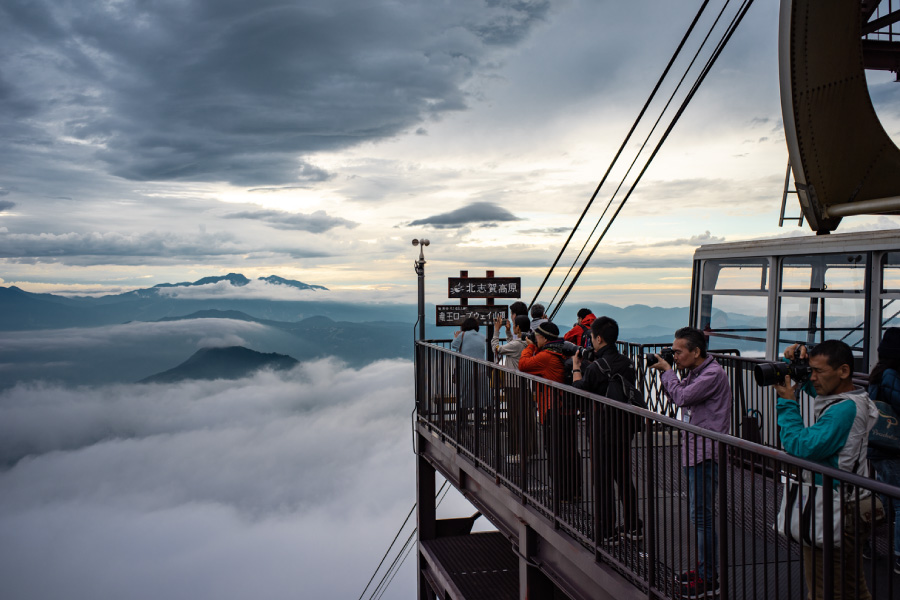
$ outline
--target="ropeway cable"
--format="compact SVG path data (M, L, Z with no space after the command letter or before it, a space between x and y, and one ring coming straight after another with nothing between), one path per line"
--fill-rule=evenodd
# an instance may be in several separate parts
M718 23L731 1L727 0L726 1L707 33L681 77L678 83L670 95L667 101L635 156L603 210L601 214L569 268L548 304L548 308L552 306L582 255L613 202L627 179L638 159L646 147L649 141L682 85L713 32ZM550 314L551 319L554 317L559 307L557 306ZM592 197L585 210L590 207L595 197ZM564 251L568 243L568 239L563 248ZM600 185L602 186L605 176ZM575 227L579 226L580 220ZM551 266L551 273L553 269Z
M397 558L394 562L396 567L387 582L381 590L381 594L376 597L372 596L371 600L380 600L406 560L416 546L415 544L409 544L417 530L414 530L407 542L398 554ZM449 491L449 487L443 493L436 503L436 507L439 506ZM402 560L397 564L396 563L400 555L404 553L405 549L405 553Z
M417 504L415 502L385 553L367 584L357 600L361 600L374 579L397 540L400 534L412 515L416 508ZM446 479L437 493L436 496L442 492L447 484Z
M628 200L658 152L705 78L708 74L752 4L754 0L744 0L744 1L713 53L709 59L670 123L662 137L656 146L639 174L591 250L579 269L556 308L556 311L562 305L610 227Z
M415 544L410 544L417 532L415 527L394 559L377 586L369 597L369 600L377 600L381 598L385 592L410 553ZM440 496L435 506L438 507L449 491L449 487L445 490L449 481L445 480L435 497ZM399 560L401 555L403 555L403 559ZM389 574L391 579L387 579Z
M672 56L632 126L586 206L543 281L540 285L531 303L532 305L536 302L546 283L592 204L638 125L659 88L663 82L706 7L710 0L704 0L688 29Z
M704 67L685 99L682 103L662 137L621 203L606 226L576 275L558 304L556 310L562 305L611 225L622 209L677 122L722 51L748 10L754 0L744 0L743 4L729 25L728 29Z
M648 134L609 200L606 206L585 241L580 251L573 261L549 303L548 307L553 304L588 245L609 209L650 140L652 136L686 78L719 22L731 0L725 2L685 70L676 86L673 90ZM561 303L549 314L552 320L562 303Z

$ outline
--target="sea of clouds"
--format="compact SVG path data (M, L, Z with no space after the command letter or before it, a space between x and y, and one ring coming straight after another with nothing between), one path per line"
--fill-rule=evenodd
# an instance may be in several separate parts
M39 383L21 384L0 392L0 598L136 599L357 598L414 501L415 467L409 419L413 406L413 369L410 361L381 361L358 370L347 369L335 358L302 364L287 373L262 372L238 381L196 381L164 385L113 385L65 387ZM413 553L384 598L413 598L415 585Z

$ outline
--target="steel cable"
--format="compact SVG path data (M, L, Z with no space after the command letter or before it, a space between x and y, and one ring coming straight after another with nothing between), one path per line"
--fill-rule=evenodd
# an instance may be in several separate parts
M601 214L569 268L553 296L549 302L547 308L553 305L556 299L588 245L627 178L640 156L643 152L665 113L668 109L713 32L731 1L727 0L723 6L678 82L635 156L603 210ZM550 313L551 320L555 315L559 306Z
M754 0L745 0L720 41L684 100L669 125L639 174L601 234L557 305L556 310L562 305L610 227L628 200L663 144L714 64L752 4Z
M555 268L585 216L631 137L637 127L655 95L664 80L705 9L710 0L704 0L700 8L657 82L648 98L605 173L568 237L545 278L539 287L531 303L532 306L537 300L544 286Z

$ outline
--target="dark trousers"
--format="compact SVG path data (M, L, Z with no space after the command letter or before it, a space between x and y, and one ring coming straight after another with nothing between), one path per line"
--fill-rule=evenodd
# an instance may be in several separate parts
M547 411L544 416L543 428L544 434L544 443L547 450L549 466L549 473L552 484L553 496L561 501L570 502L580 499L581 495L581 464L577 441L578 425L577 415L572 411L568 411L556 408Z
M614 532L617 521L617 500L613 484L618 488L618 499L622 504L625 531L632 531L638 528L640 522L638 506L638 494L632 478L632 463L631 442L633 433L626 428L618 432L610 431L600 441L600 470L599 477L601 501L600 510L601 532L609 536Z
M520 388L516 387L506 387L504 392L506 400L508 419L507 431L508 435L508 453L515 455L523 455L528 456L535 453L537 430L535 403L529 397L524 397ZM521 448L524 433L525 447Z

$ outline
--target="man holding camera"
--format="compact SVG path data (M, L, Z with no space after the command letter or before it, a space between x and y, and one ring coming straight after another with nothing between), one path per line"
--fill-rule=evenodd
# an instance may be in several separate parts
M551 472L554 495L562 501L570 502L577 500L581 494L581 470L577 442L577 412L563 405L560 392L552 387L539 385L536 392L536 398L544 434L544 444L547 449L549 462L558 472ZM563 351L564 340L560 339L558 326L549 321L543 321L527 338L529 343L523 350L519 360L519 370L560 383L564 382L566 357Z
M524 398L517 381L508 381L503 376L497 378L503 386L507 405L507 414L509 422L508 437L509 462L519 462L521 454L531 455L535 446L536 430L535 412L529 398ZM530 320L525 313L520 313L507 320L497 317L494 323L494 330L491 346L496 358L503 358L507 367L518 370L520 356L528 344L526 333L530 332ZM507 329L507 340L505 344L500 343L500 328L505 325ZM518 302L526 312L524 303ZM524 434L524 449L522 442Z
M599 434L600 447L595 455L599 458L594 466L598 471L598 481L602 482L602 500L600 520L603 531L602 538L615 542L622 536L634 541L642 540L643 524L639 517L637 492L632 479L631 441L638 425L633 415L602 405L601 410L601 430ZM606 397L611 378L618 373L634 386L636 379L635 369L631 361L616 350L619 329L617 322L609 317L603 316L591 321L590 338L594 352L592 361L585 366L581 351L573 356L573 387ZM624 526L615 527L616 511L613 482L617 485L623 509Z
M778 392L777 411L782 445L788 454L868 477L868 467L866 457L868 433L878 418L877 409L865 390L852 384L853 356L850 346L839 340L826 340L808 351L803 345L791 345L784 354L789 361L808 359L809 379L802 388L814 398L815 423L809 427L805 426L790 378L786 376L783 382L772 387ZM834 599L857 598L863 600L871 598L864 575L857 567L859 545L853 533L862 534L854 509L844 513L844 528L834 548ZM826 531L820 536L814 531L800 532L803 542L804 572L807 588L815 591L809 596L819 599L824 597L823 566L824 558L822 549L814 545L818 536L825 540ZM833 527L841 528L841 514L835 510ZM835 481L835 494L840 494L839 482Z
M725 370L707 352L707 341L702 331L689 327L676 330L672 350L675 365L688 372L680 381L668 361L657 355L657 361L648 367L661 371L660 382L664 391L676 406L681 407L683 419L690 424L721 433L730 433L732 394ZM717 444L710 439L687 433L682 452L684 468L688 481L691 518L698 530L698 568L681 574L682 596L688 598L711 597L718 593L719 585L717 575L718 558L714 511L718 477Z

